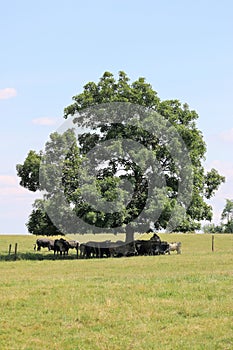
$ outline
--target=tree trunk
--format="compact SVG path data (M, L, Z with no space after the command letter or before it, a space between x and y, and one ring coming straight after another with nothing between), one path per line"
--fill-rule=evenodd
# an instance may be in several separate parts
M134 229L132 227L128 226L126 226L126 235L125 242L128 243L133 242L134 240Z

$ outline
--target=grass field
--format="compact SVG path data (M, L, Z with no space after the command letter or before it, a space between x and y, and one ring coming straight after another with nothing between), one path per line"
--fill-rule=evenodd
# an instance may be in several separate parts
M0 312L0 350L61 350L110 350L185 349L194 350L233 349L233 235L215 235L215 252L211 251L211 235L174 235L161 235L162 240L171 241L182 241L182 255L173 254L162 256L77 260L73 251L70 259L64 260L59 258L54 260L51 254L45 250L41 253L32 251L36 238L32 236L0 236ZM8 258L8 245L18 243L18 261ZM77 237L81 242L94 238L85 235ZM94 236L95 240L107 239L106 236Z

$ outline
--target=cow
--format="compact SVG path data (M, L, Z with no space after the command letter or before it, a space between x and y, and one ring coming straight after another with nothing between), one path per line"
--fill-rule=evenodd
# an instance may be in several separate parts
M90 258L91 256L92 251L93 253L92 247L90 247L85 243L81 243L79 248L80 250L80 258Z
M106 241L100 242L96 242L95 247L95 257L99 258L103 258L105 257L109 258L110 256L110 251L111 241L107 240Z
M111 244L110 249L110 255L114 257L131 256L133 256L137 254L136 248L135 247L135 243L134 241L127 243L120 241Z
M154 255L152 249L152 245L150 240L136 240L135 243L135 248L138 256L139 255Z
M57 238L54 242L54 255L58 254L59 252L60 254L61 255L68 255L69 247L70 249L69 242L62 238L58 239Z
M69 247L69 249L76 249L77 255L77 259L78 257L78 252L80 244L79 241L74 240L70 240L68 241Z
M38 239L36 240L36 244L34 245L34 249L35 251L37 246L37 251L40 251L42 247L43 248L48 248L49 251L53 249L54 245L54 240L47 239L45 238L41 238L43 239Z
M160 237L155 233L154 233L152 237L150 239L151 241L160 243L161 241Z
M169 246L167 251L170 256L170 252L173 251L177 251L177 254L181 254L181 242L172 242L168 244L170 245Z
M167 251L169 247L168 243L159 240L159 242L157 239L153 240L149 239L151 240L136 240L135 242L135 246L137 253L137 255L158 255L165 254Z
M166 254L169 250L169 243L165 241L161 241L159 245L159 250L158 254L160 255L161 254Z
M155 241L151 240L136 240L135 242L135 246L137 253L137 255L158 255L161 253L160 248L160 242Z
M110 241L98 242L92 241L88 241L90 242L80 244L80 257L83 258L97 258L110 257L110 245L111 245Z

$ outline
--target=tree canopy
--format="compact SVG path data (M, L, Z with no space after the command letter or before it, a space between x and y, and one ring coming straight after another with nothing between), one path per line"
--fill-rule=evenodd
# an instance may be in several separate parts
M199 115L177 99L161 101L157 94L143 77L131 83L126 73L120 71L117 81L111 72L105 72L98 83L90 82L84 86L83 92L73 97L74 103L64 109L64 116L67 121L72 120L71 127L62 133L57 132L50 135L50 140L46 143L45 150L38 153L30 151L24 163L16 166L21 185L32 191L39 189L45 191L44 199L36 204L28 223L29 232L35 233L33 220L40 215L41 227L41 234L48 231L43 229L46 221L41 213L42 209L50 218L56 215L53 232L74 232L76 222L74 217L79 217L77 232L93 227L94 232L109 231L116 233L123 229L127 230L127 240L133 239L133 231L145 232L152 225L157 230L171 228L175 231L194 231L200 228L200 220L211 220L212 208L205 201L212 197L224 179L214 168L206 173L203 165L206 149L202 134L195 123ZM80 222L87 223L82 228ZM183 192L180 197L181 187Z

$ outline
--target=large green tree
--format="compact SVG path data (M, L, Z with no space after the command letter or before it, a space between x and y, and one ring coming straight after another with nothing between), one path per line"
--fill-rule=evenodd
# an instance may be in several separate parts
M44 152L36 153L31 150L23 165L17 165L17 170L21 180L20 184L30 190L34 191L40 188L46 191L43 202L45 213L59 212L60 221L55 225L60 233L64 228L64 222L70 223L70 230L74 231L75 223L73 213L91 227L117 232L119 227L126 229L126 240L132 240L134 230L145 232L152 221L156 230L167 228L172 216L176 211L176 220L173 229L177 231L194 231L200 228L200 220L210 220L212 216L212 209L205 200L211 198L224 180L215 169L205 173L203 165L206 149L202 134L196 125L197 113L178 100L161 100L151 86L142 77L131 83L126 74L120 71L117 81L110 72L105 72L98 83L91 82L85 85L82 93L73 97L74 103L64 109L64 119L72 119L80 127L86 127L86 131L78 136L78 142L75 141L75 134L70 130L60 135L56 133L51 135ZM187 198L192 193L187 208L184 197L179 199L179 183L188 181L192 172L192 189L187 185ZM147 206L151 168L156 168L159 181L156 182ZM121 118L122 108L133 111L136 116L133 123ZM185 144L190 162L189 164L179 152L180 148L176 144L181 141ZM92 151L92 176L87 170L87 155ZM103 210L107 202L109 206L114 202L115 212ZM125 150L121 140L127 140L128 146L132 144L132 150ZM174 127L179 137L170 142L170 136L174 134ZM39 187L39 171L42 175L43 180ZM108 150L111 150L111 157L107 162ZM91 204L98 200L97 209ZM131 194L130 201L127 195L127 188ZM102 107L111 104L111 109ZM136 227L133 222L139 218ZM139 216L144 209L145 215ZM158 130L157 134L149 130ZM32 234L34 225L30 225ZM96 150L99 146L100 156ZM176 149L175 157L172 148ZM77 231L83 229L77 226ZM113 139L115 144L109 143ZM60 178L58 182L53 179ZM41 161L46 167L41 166Z

